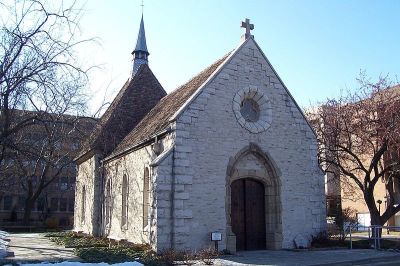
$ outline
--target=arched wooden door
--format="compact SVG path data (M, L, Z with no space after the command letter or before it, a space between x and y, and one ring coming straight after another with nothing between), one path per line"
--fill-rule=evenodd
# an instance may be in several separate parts
M237 250L251 250L266 249L266 236L265 213L265 191L264 186L262 183L252 179L246 178L244 179L238 179L231 184L231 220L232 230L236 237L236 246Z

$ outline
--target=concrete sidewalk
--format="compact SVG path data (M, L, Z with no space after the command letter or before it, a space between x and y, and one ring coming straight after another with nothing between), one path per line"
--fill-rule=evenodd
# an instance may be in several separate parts
M36 233L27 233L23 234L9 234L10 244L9 242L8 251L15 253L13 257L6 257L5 260L1 261L0 265L7 263L16 263L39 262L47 261L51 262L64 261L66 260L71 261L79 261L78 257L74 255L72 248L66 248L59 246L52 242L42 234Z
M400 265L400 253L393 251L381 251L361 249L355 249L351 250L347 249L340 249L338 250L308 251L254 251L240 252L233 256L226 256L220 259L216 260L215 265L225 266L260 265L319 265L384 265Z
M257 251L239 252L238 254L230 256L225 256L215 261L214 265L226 266L259 265L334 265L400 265L400 252L390 251L382 251L359 249L350 250L348 249L340 249L338 250L302 251ZM7 257L6 260L0 261L0 265L8 263L17 263L40 262L49 261L47 262L66 261L79 261L79 258L73 254L73 249L58 246L52 242L42 234L32 233L24 234L9 234L10 241L8 251L14 252L14 257ZM203 265L199 263L195 265Z

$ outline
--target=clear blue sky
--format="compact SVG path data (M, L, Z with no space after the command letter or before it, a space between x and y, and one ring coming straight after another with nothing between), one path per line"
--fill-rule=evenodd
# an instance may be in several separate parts
M242 0L238 1L206 0L144 0L144 16L150 66L165 89L169 92L185 82L204 68L237 46L243 31L240 27L240 21L247 17L255 24L254 37L300 106L306 107L310 104L339 94L340 90L356 87L355 79L361 70L365 70L372 78L376 78L381 74L389 74L394 80L400 73L400 1L351 1L347 0L335 1L300 0L288 1ZM141 0L87 0L85 7L86 11L81 23L81 28L85 37L94 36L99 38L101 45L79 51L84 59L96 64L102 64L102 68L93 72L91 77L92 93L95 97L91 109L95 109L107 87L107 97L110 101L129 76L131 67L131 52L135 46L141 14Z

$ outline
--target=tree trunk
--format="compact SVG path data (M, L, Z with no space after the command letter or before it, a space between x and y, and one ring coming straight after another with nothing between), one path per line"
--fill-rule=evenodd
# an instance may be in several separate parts
M371 226L383 226L384 224L383 222L382 224L381 218L378 213L370 213L371 217ZM372 233L372 237L375 238L375 237L380 238L382 234L382 228L376 229L373 228Z
M25 201L24 215L23 218L23 225L28 225L30 224L30 220L33 206L34 206L35 200L31 198L27 198Z

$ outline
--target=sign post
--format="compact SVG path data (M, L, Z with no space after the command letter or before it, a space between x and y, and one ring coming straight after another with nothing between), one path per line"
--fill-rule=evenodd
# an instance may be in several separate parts
M215 245L215 249L218 253L218 242L222 240L222 233L218 232L212 232L211 235L211 241L213 241Z

